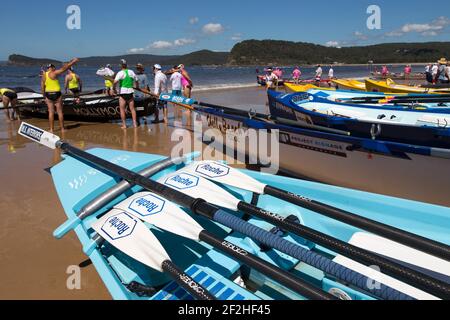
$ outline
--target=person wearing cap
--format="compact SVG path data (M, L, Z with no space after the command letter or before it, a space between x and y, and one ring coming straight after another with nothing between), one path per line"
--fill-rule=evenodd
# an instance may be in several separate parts
M160 65L156 63L153 67L154 79L154 94L158 96L162 93L167 91L166 82L167 84L167 76L160 70L162 69ZM155 115L155 119L152 123L157 123L162 122L159 118L159 109L161 109L162 107L163 111L163 117L164 117L163 121L167 124L168 118L167 103L159 101L159 107L160 108L156 110Z
M145 75L145 70L144 66L140 63L139 62L136 66L136 75L138 86L139 89L143 89L146 91L150 91L149 84L149 82L146 73ZM145 98L145 94L142 91L136 90L134 94L134 98L137 100L141 100Z
M438 71L436 77L436 83L446 84L450 83L450 76L448 73L447 65L447 61L445 58L441 58L438 62L439 66L438 67Z
M126 107L128 104L132 117L133 127L137 128L137 117L136 112L134 106L134 87L138 87L137 79L136 75L132 70L128 69L126 60L122 59L120 63L121 70L116 75L113 83L114 93L117 93L116 87L118 83L120 88L119 96L119 100L120 114L122 122L121 129L126 129Z
M186 70L184 64L179 64L178 67L182 76L181 80L181 84L183 89L183 95L188 98L192 97L191 96L193 86L193 82L189 74Z
M78 103L80 102L79 95L82 91L82 82L79 76L74 72L73 68L69 68L67 74L65 78L65 91L66 95L69 89L76 99L77 104Z
M267 73L265 77L266 83L266 88L268 89L274 89L278 81L278 77L272 68L268 68L267 71Z
M115 75L114 71L110 68L112 68L110 64L107 64L105 68L104 69L106 76L104 76L105 92L106 94L110 96L114 95L113 86L114 79Z
M49 118L50 132L53 132L54 128L54 120L55 108L58 115L58 118L61 130L63 133L65 131L64 124L63 108L61 88L58 78L60 76L80 60L78 58L74 58L68 63L63 65L60 69L56 69L56 67L52 64L47 64L47 71L43 75L41 79L41 91L45 99L48 108Z
M7 88L0 88L0 100L3 104L3 108L5 112L7 119L8 122L15 120L16 120L15 115L15 111L14 107L16 106L18 97L16 92L14 90ZM9 108L11 105L11 109L12 107L11 114Z

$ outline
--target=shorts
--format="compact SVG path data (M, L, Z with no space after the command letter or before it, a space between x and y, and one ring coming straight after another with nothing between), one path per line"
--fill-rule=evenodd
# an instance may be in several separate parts
M182 91L180 90L172 90L172 95L178 96L182 96Z
M80 94L80 90L77 88L73 88L75 89L69 89L72 94L75 95L75 96Z
M131 101L134 97L134 94L132 93L128 93L130 94L120 94L120 97L124 99L127 102Z
M61 92L45 92L45 97L50 100L54 102L55 102L62 96Z
M6 91L3 95L11 100L14 100L18 98L16 97L18 97L16 93L11 91Z
M160 109L167 108L167 101L165 101L159 100L157 104L158 108Z

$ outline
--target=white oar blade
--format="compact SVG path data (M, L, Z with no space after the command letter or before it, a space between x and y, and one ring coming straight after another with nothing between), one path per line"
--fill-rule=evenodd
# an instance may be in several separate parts
M60 139L59 137L49 132L43 130L28 123L22 122L20 127L18 133L23 136L39 143L48 147L52 149L56 149L56 144Z
M142 263L158 271L163 272L161 266L164 260L170 260L170 258L158 240L145 225L137 218L121 210L113 209L106 214L92 225L92 228L103 238L112 245L129 256Z
M194 174L186 172L182 169L168 176L161 177L158 181L163 184L195 198L201 198L216 205L236 211L238 206L239 200L216 184L206 179Z
M114 207L120 210L124 211L144 221L164 230L192 240L199 241L199 234L203 229L198 223L179 207L173 203L165 199L150 192L141 192L135 194Z
M250 191L260 194L264 194L264 189L266 185L232 167L225 164L209 160L203 161L196 161L183 168L183 170L200 176L209 180Z

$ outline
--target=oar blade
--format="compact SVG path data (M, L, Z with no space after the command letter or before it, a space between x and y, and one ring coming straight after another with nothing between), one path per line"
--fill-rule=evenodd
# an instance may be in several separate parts
M137 218L121 210L113 209L106 214L92 225L92 228L103 238L112 245L129 256L142 263L158 271L163 272L162 267L162 263L166 260L170 260L169 256L162 246L159 241L144 224Z
M43 130L39 128L25 122L22 122L19 129L18 133L23 136L27 138L37 142L52 149L56 149L56 143L61 140L59 137L49 132Z
M195 241L199 241L199 234L203 229L198 223L179 207L173 203L165 199L150 192L141 192L135 194L114 207L117 209L126 212L144 221L164 230Z
M265 184L264 184L232 167L225 164L210 160L192 162L191 164L184 168L184 170L193 174L198 175L209 180L235 187L251 191L263 195Z
M238 206L239 200L223 189L221 187L210 181L197 175L187 172L182 169L165 177L161 177L158 181L163 184L190 196L194 198L201 198L216 205L236 211Z
M197 102L193 99L180 96L172 95L164 93L159 96L159 98L160 100L165 101L182 104L188 105L192 105L196 103Z

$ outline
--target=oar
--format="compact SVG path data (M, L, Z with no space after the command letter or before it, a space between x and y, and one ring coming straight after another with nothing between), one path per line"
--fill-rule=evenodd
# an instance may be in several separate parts
M194 188L198 188L197 192L204 195L204 199L214 204L228 208L235 211L239 211L262 218L283 229L291 232L361 263L369 265L376 265L380 267L382 272L388 274L425 291L434 290L430 285L431 282L435 286L443 284L437 283L434 278L428 276L373 253L340 240L298 223L292 221L278 214L267 211L245 202L238 199L215 184L202 181ZM213 161L206 160L193 163L180 170L195 175L223 184L232 186L260 194L265 185L243 173L238 170L221 163Z
M238 260L252 268L262 273L309 299L335 299L335 297L310 284L304 280L254 255L240 247L223 239L219 238L206 230L178 206L167 200L150 192L137 193L115 206L116 209L126 212L138 218L159 228L186 238L196 241L203 241L229 256Z
M134 259L153 269L169 274L176 282L194 297L201 300L215 300L216 298L203 287L186 274L170 260L169 256L158 240L148 228L140 220L121 210L113 209L97 221L91 226L99 236L118 249Z
M159 181L178 188L189 181L195 182L190 187L180 190L190 195L201 194L203 199L213 204L235 211L240 211L264 219L277 226L300 236L364 264L371 265L377 265L383 273L390 275L415 287L434 295L440 295L439 287L446 287L450 291L450 285L426 275L391 261L366 250L357 247L303 225L291 221L280 215L257 207L238 199L214 183L197 175L195 170L187 170L183 168L167 177L161 177ZM217 174L219 169L224 174L225 167L214 166L203 166L203 172L205 176ZM198 164L194 167L198 168Z
M202 199L184 194L186 190L186 181L191 186L190 180L179 181L175 178L162 184L148 179L132 171L81 150L63 141L57 136L23 121L19 129L19 134L53 149L58 148L72 156L80 159L108 172L112 175L121 177L129 182L140 186L182 206L190 209L194 213L215 221L250 237L265 245L278 250L320 269L329 274L333 275L337 278L354 285L384 299L410 299L412 298L385 285L371 287L367 285L372 281L367 277L334 262L326 258L247 222L214 206ZM450 298L450 291L445 288L440 288L444 291L443 296ZM181 189L175 191L174 187L178 182Z
M262 183L243 173L223 163L219 163L214 161L201 161L195 165L193 164L185 170L191 170L205 178L225 184L251 191L258 194L267 194L321 214L328 217L345 223L370 232L443 259L450 261L450 246L392 226L328 205L301 195L296 194Z
M84 219L98 212L98 210L115 199L122 194L123 194L135 185L126 181L120 181L118 184L107 190L85 205L72 217L58 227L53 233L55 238L60 239L71 230L76 228L82 221ZM145 177L149 177L175 164L181 163L199 156L200 152L194 152L184 156L173 158L167 158L159 161L138 173Z

